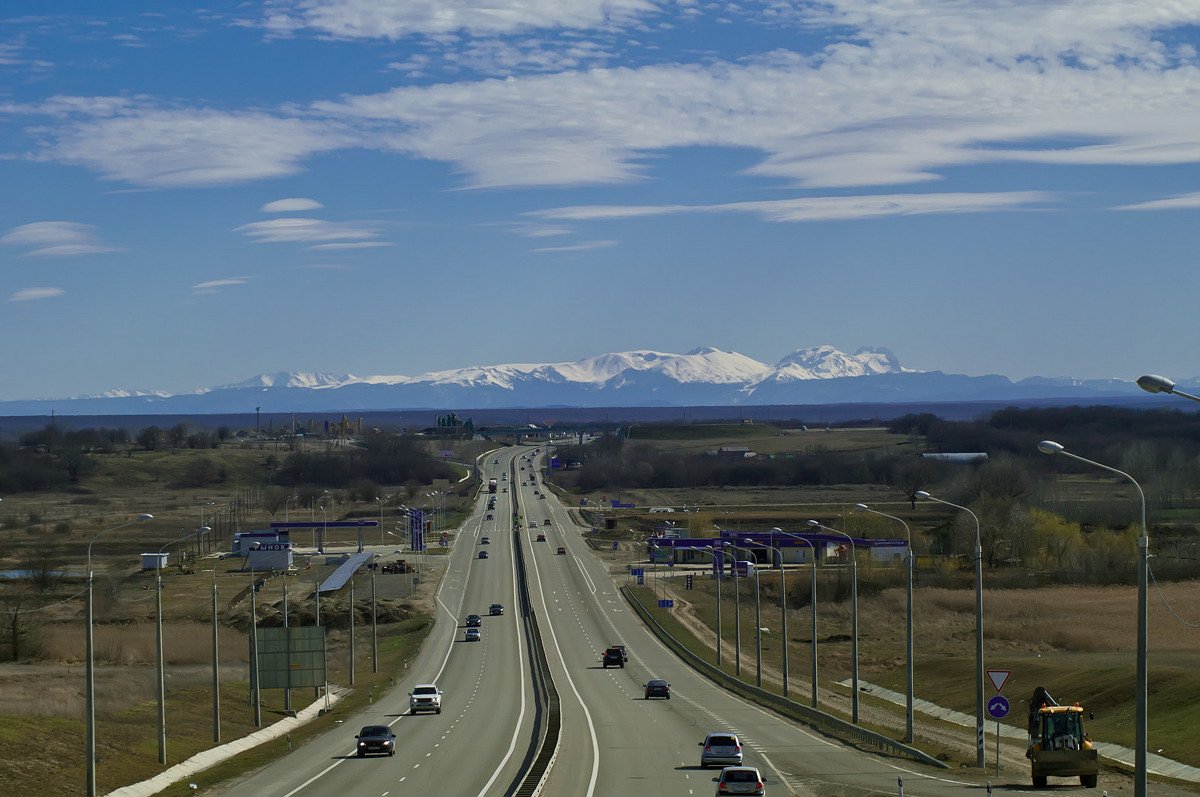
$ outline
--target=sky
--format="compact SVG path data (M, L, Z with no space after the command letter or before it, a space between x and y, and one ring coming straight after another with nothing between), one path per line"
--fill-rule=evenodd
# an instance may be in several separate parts
M1179 380L1200 374L1196 340L1200 317L1200 0L737 0L248 0L241 2L6 0L0 20L0 399L62 397L120 389L187 391L278 371L409 375L473 365L566 361L635 348L681 353L705 345L774 363L797 348L886 346L906 368L973 374L1135 378L1151 371Z

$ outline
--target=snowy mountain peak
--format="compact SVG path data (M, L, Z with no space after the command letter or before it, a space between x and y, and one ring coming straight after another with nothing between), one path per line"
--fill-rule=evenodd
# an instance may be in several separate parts
M868 375L905 372L895 355L889 349L864 347L849 355L828 344L794 351L779 361L771 377L776 381L787 381L864 376Z
M355 381L354 377L348 374L338 375L322 373L288 372L278 372L274 373L263 373L241 382L221 386L216 389L273 388L310 388L314 389L339 387L349 381Z

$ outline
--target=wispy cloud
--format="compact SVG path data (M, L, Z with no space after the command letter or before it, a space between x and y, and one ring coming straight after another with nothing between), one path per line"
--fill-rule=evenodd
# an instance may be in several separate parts
M53 287L32 287L17 291L9 296L8 301L13 302L19 302L53 298L64 295L64 290Z
M584 242L579 244L550 247L534 248L532 252L544 253L567 252L585 251L606 248L617 245L618 241L612 240L598 240L596 241Z
M579 206L533 211L529 215L545 218L578 221L610 220L667 215L706 213L750 213L770 222L813 222L898 216L987 212L1045 207L1057 198L1054 194L1043 192L1004 192L1000 193L947 193L871 195L804 198L704 205L620 206Z
M357 248L389 245L385 242L371 240L379 236L378 230L357 223L335 222L318 219L290 217L250 223L235 229L254 241L260 243L297 243L320 244L331 242L353 243Z
M315 200L307 198L286 198L266 203L259 209L265 213L297 212L320 209L324 207L321 203Z
M1200 192L1156 200L1114 207L1115 210L1140 211L1181 210L1200 209Z
M214 294L223 288L245 284L252 277L245 276L213 280L199 283L192 286L193 293L201 294Z
M518 3L498 3L492 0L307 0L281 0L267 7L271 10L261 24L276 33L287 34L307 29L323 35L339 38L378 38L395 40L416 35L438 37L464 32L473 36L507 34L532 29L591 29L628 24L660 12L660 3L649 0L524 0Z
M313 250L345 250L379 248L388 247L395 245L391 242L383 241L359 241L357 242L330 243L314 245L309 248Z
M30 223L13 228L0 239L0 244L29 247L23 256L36 257L75 256L113 252L118 250L99 239L92 225L63 221L47 221Z

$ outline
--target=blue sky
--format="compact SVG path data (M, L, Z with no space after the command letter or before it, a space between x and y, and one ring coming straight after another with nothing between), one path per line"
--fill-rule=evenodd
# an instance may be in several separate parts
M773 363L796 348L888 346L907 368L981 374L1135 378L1152 371L1180 379L1200 374L1196 349L1200 202L1200 3L1180 0L874 0L695 2L684 0L287 0L211 3L8 1L0 17L0 399L66 396L118 388L178 391L234 382L266 370L408 375L482 363L567 361L611 351L712 346Z

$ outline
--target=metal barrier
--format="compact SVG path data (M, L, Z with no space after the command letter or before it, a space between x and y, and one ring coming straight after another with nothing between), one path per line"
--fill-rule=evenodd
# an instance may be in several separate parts
M635 611L663 643L685 662L721 686L815 727L825 730L838 737L873 746L888 754L905 757L940 768L949 768L948 764L917 749L824 712L788 699L740 680L704 660L689 649L667 631L636 597L627 585L621 587L620 591Z

